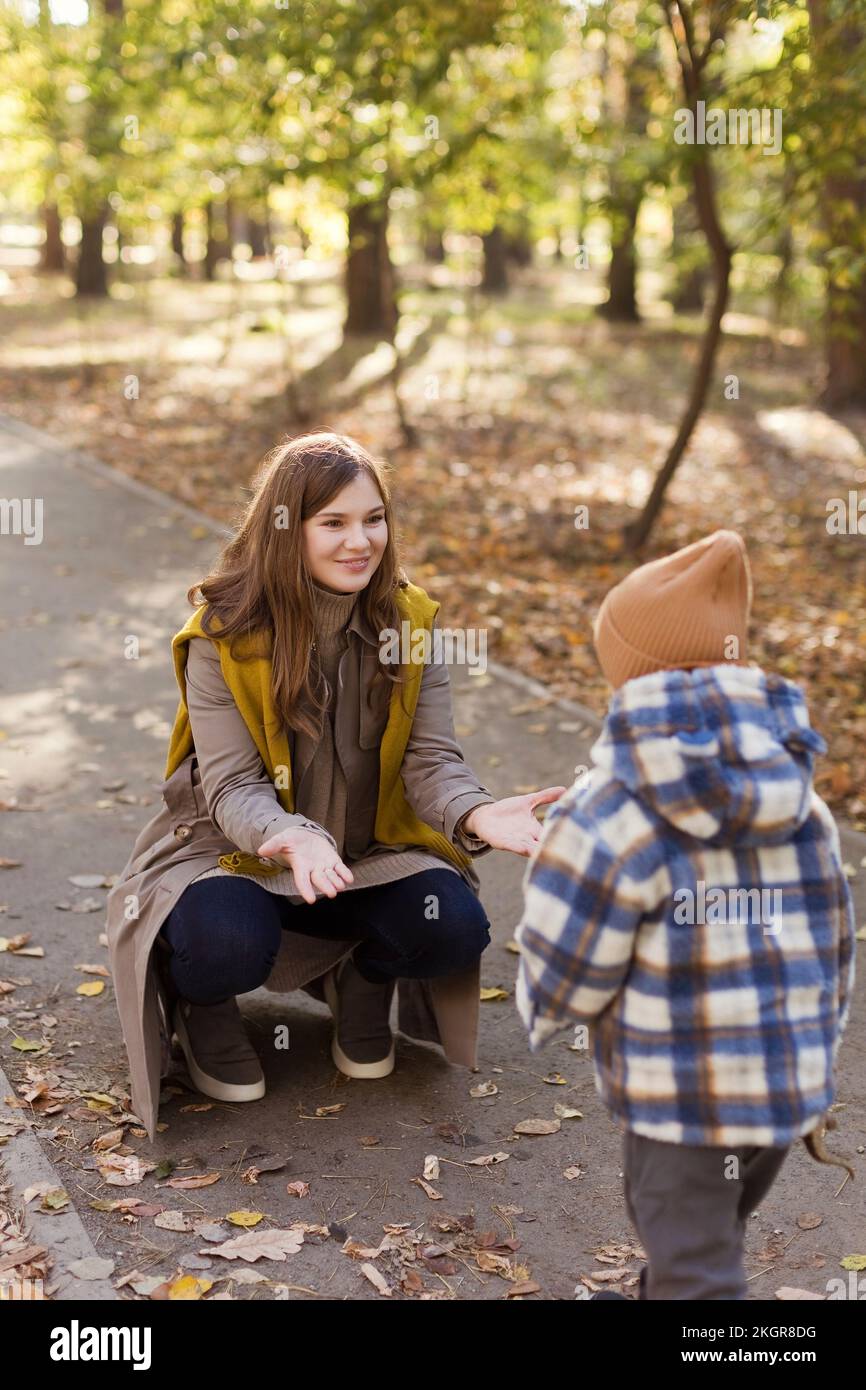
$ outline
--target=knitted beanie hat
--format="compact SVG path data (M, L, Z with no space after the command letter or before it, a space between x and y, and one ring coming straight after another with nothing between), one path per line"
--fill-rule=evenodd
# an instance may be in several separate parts
M736 531L720 530L703 539L634 570L605 596L594 626L594 642L600 665L610 685L615 689L627 681L659 670L708 666L722 663L745 664L748 623L752 598L751 576L744 542Z

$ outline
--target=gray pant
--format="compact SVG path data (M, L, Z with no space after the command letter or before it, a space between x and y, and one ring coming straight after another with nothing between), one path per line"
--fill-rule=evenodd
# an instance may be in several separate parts
M640 1297L652 1300L743 1300L747 1295L743 1263L745 1220L767 1193L784 1162L788 1148L742 1146L708 1147L659 1142L626 1130L623 1141L624 1188L628 1211L648 1257L648 1268L642 1272Z

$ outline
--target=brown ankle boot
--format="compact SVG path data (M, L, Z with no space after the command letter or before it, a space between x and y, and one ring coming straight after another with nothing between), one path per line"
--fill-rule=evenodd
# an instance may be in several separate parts
M201 1006L179 997L174 1009L174 1028L184 1053L191 1078L200 1092L215 1099L232 1102L252 1101L265 1096L265 1081L259 1059L246 1034L242 1018L235 997L219 1003Z
M350 955L324 977L325 995L335 1021L331 1052L335 1064L343 1074L356 1078L377 1079L388 1075L394 1070L395 1056L394 1040L389 1024L390 1010L396 981L391 980L381 984L368 982L358 971Z

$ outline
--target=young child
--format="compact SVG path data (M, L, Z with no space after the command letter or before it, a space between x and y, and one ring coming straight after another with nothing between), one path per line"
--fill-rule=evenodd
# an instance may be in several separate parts
M614 692L603 730L592 751L593 766L551 810L524 878L525 912L516 933L521 955L516 998L534 1052L565 1026L594 1024L595 1085L624 1130L623 1168L627 1208L648 1256L640 1294L651 1299L744 1299L744 1221L770 1188L793 1142L817 1128L834 1097L834 1063L847 1015L854 973L854 917L833 816L812 787L813 755L826 751L796 684L744 661L752 586L744 544L738 533L724 530L637 569L607 594L593 636L600 665Z

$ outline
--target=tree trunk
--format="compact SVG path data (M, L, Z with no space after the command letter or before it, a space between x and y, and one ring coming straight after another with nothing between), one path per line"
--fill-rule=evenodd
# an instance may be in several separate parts
M82 235L79 246L75 282L76 296L106 297L108 293L107 270L103 257L103 232L107 217L107 207L104 206L97 214L81 218Z
M344 328L344 335L378 335L392 340L397 322L394 274L388 246L388 209L386 199L355 204L348 209L348 232L349 246L346 263L345 284L347 307Z
M172 218L171 241L172 251L178 260L180 273L186 273L187 265L184 247L184 213L182 210L175 213Z
M617 205L612 218L612 252L608 275L608 300L599 307L599 313L610 320L621 322L638 322L639 318L636 295L636 272L635 233L643 190L637 195Z
M443 263L445 259L445 251L442 231L429 229L424 233L423 244L423 255L425 260L430 263L437 264Z
M217 204L212 200L206 204L206 246L204 262L204 279L212 282L215 278L216 267L219 260L227 259L230 255L230 248L227 204Z
M833 257L827 261L827 297L825 319L826 380L820 398L821 404L833 410L866 406L866 274L860 265L866 225L866 180L860 161L854 174L828 173L824 181L823 217ZM830 106L841 101L853 53L860 51L866 39L866 33L854 16L841 12L841 18L832 18L826 0L809 0L808 6L817 77L826 91Z
M61 220L57 206L51 203L45 203L42 209L44 237L40 255L40 270L44 272L63 272L66 267L66 255L61 233Z
M693 195L690 193L686 199L675 206L673 217L673 240L672 257L676 270L676 278L671 300L674 309L680 313L703 312L710 273Z
M261 217L249 214L247 229L249 243L253 257L263 257L269 254L269 246L270 238L267 209Z
M506 240L501 228L497 226L482 237L484 256L481 288L483 292L491 294L504 294L508 289L508 274Z
M725 237L718 212L712 168L706 145L695 145L691 165L696 209L712 255L715 281L715 293L689 398L676 437L658 474L644 509L635 523L625 529L624 539L627 546L638 550L648 537L662 506L667 488L685 451L702 410L711 378L729 291L730 273L733 253ZM676 42L686 102L696 117L697 101L706 99L703 73L713 43L699 52L695 44L692 7L683 0L663 0L666 19ZM715 37L720 40L725 29L722 20L717 18L714 28ZM679 13L680 26L674 20L674 5Z
M505 257L520 267L526 267L532 263L532 241L526 232L519 232L505 237Z

